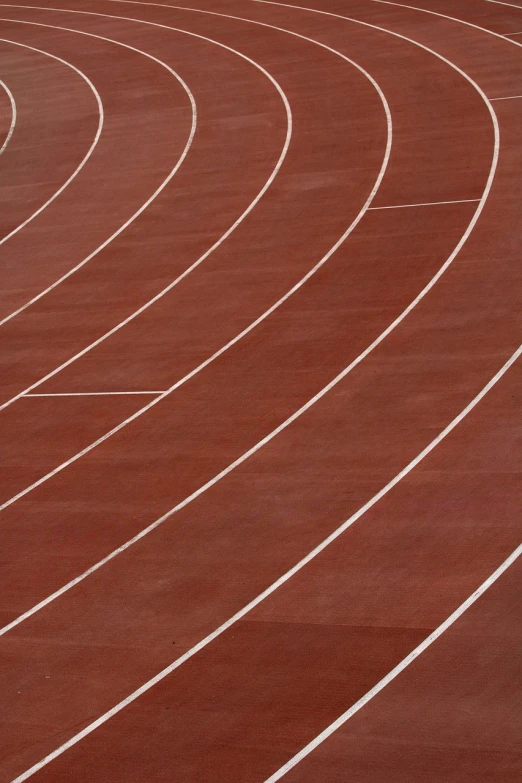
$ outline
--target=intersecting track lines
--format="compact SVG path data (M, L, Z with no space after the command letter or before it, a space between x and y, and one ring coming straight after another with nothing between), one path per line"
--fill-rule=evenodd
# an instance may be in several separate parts
M361 72L375 89L383 105L387 127L387 140L383 158L377 178L365 202L354 219L331 248L297 283L243 330L190 372L175 383L163 393L94 442L0 506L1 511L72 464L153 407L217 359L265 320L305 284L331 257L345 241L359 223L372 201L381 183L389 161L392 141L392 128L391 115L386 99L379 86L367 71L349 58L325 45L293 32L274 28L284 33L288 33L298 39L304 40L338 56ZM278 172L286 155L291 137L291 117L289 104L285 96L284 100L288 115L288 130L284 148L273 172L262 190L236 222L217 243L163 291L109 332L42 379L0 407L1 410L34 389L92 349L131 321L149 307L194 269L217 247L223 242L254 208L270 186ZM132 19L132 21L167 29L176 29L150 22ZM275 26L258 23L262 27L272 28ZM104 14L91 14L95 16L109 16ZM113 18L129 20L124 17L108 17ZM281 87L277 87L282 95Z
M11 119L7 133L0 149L0 156L5 151L13 134L16 125L17 113L15 99L11 91L4 81L0 79L0 85L7 95L11 108Z
M0 327L32 305L58 286L86 264L106 247L140 216L169 183L179 169L186 157L192 144L196 130L197 122L197 110L195 100L190 89L183 79L169 66L157 58L132 46L105 37L66 28L21 20L5 19L1 21L8 21L66 31L99 39L111 43L142 55L156 63L168 71L182 86L190 101L192 113L192 122L186 143L182 153L167 176L153 193L127 221L95 250L38 294L11 313L0 320ZM28 219L0 241L0 245L23 228L57 198L74 179L91 156L100 138L103 125L103 108L99 94L88 78L74 66L57 57L49 55L72 68L81 75L95 93L100 113L100 119L98 129L94 140L88 152L76 170L58 191ZM17 44L26 48L34 48L23 44Z

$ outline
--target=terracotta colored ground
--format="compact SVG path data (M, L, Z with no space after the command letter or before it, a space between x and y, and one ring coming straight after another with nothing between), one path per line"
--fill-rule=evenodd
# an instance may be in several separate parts
M522 8L480 0L410 0L415 7L376 0L315 0L314 10L251 0L193 0L181 8L119 0L34 0L0 7L0 77L16 98L16 125L0 159L0 443L0 622L0 782L234 783L463 782L522 780L521 573L521 367L517 364L522 322L522 46ZM0 84L0 148L12 125L10 97Z

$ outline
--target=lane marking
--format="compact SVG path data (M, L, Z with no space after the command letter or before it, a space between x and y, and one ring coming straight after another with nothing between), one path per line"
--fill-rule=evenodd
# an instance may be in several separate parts
M415 458L381 490L354 514L294 566L225 622L156 675L118 703L15 779L12 783L21 783L90 734L168 676L174 671L222 634L284 584L340 536L372 507L409 473L451 432L486 395L507 371L522 353L521 345L482 390L450 424ZM520 548L511 557L518 556ZM507 563L511 562L509 557L502 567ZM441 628L445 631L444 623L435 633Z
M358 69L370 82L377 92L383 104L387 125L387 142L381 167L373 187L364 205L346 230L327 253L288 291L255 320L233 338L159 396L72 457L2 504L0 506L1 511L56 475L125 427L173 392L222 355L266 319L308 281L330 258L342 244L359 223L376 194L386 170L390 156L392 140L392 124L390 111L385 97L376 81L365 70L352 60L327 46L299 34L279 28L272 28L296 36L332 52ZM0 407L1 410L39 385L80 356L86 353L135 317L162 295L162 293L104 336L60 367ZM256 199L236 223L192 268L193 268L219 244L223 241L256 204L274 179L286 154L290 138L291 124L289 130L282 155L271 177ZM128 20L164 28L167 26L118 16L109 16L109 18ZM86 13L90 15L103 16L108 15L89 12L70 11L74 13ZM274 26L254 22L264 27ZM275 432L268 436L268 440L275 436ZM226 17L244 21L238 17ZM213 15L219 15L213 12L207 12ZM182 274L175 282L183 278ZM283 427L289 424L289 419Z
M515 33L504 33L503 35L506 37L520 35L522 35L522 32L517 32Z
M87 85L94 96L96 102L98 113L98 123L96 132L93 140L87 152L77 167L61 187L29 217L16 227L0 240L0 247L4 244L13 236L25 227L40 214L63 192L79 173L87 162L96 148L102 132L104 121L104 109L101 97L96 88L89 78L79 69L71 63L59 57L48 52L29 45L8 39L0 38L0 42L16 46L41 54L54 60L66 66L78 74ZM6 319L0 320L0 326L7 320L13 316L9 315Z
M494 98L490 98L491 101L508 100L520 98L522 98L522 95L517 95L515 96L509 96Z
M161 517L89 568L38 603L0 630L1 636L24 621L78 584L157 528L173 515L204 493L274 438L327 393L369 354L409 313L436 283L452 262L473 230L491 189L497 165L499 153L499 129L495 113L485 94L475 82L455 65L442 56L430 50L422 44L416 44L411 38L406 40L429 52L449 65L471 83L486 104L492 120L495 139L491 166L482 198L465 232L453 252L431 280L403 312L390 324L388 328L336 377L325 387L280 425L240 457ZM384 175L391 151L391 124L390 137L380 176L374 187L375 194ZM45 477L3 505L9 505L39 484L44 482ZM63 468L60 466L50 474L54 475ZM401 39L405 37L397 33L389 33ZM146 407L149 408L159 400L155 400ZM76 461L77 456L64 465ZM361 23L365 26L376 27L367 23ZM387 33L385 28L375 28ZM387 116L391 122L388 107ZM95 444L103 441L99 439Z
M499 578L518 558L522 553L522 543L511 554L450 616L396 666L360 699L270 777L266 779L264 783L276 783L342 726L388 685L412 663L463 615ZM23 778L18 778L14 783Z
M74 10L0 4L0 7L24 8L96 16L134 22L185 34L206 41L234 54L249 63L267 78L276 89L284 105L287 122L285 141L279 158L267 181L253 200L232 225L207 251L162 290L134 312L111 329L33 384L4 403L0 405L0 412L48 380L92 350L132 321L175 287L210 256L216 249L220 247L253 210L268 190L278 174L286 157L292 137L293 123L291 108L285 93L277 81L258 63L235 49L208 37L177 28L150 22L118 16ZM55 27L31 22L26 23L46 27ZM185 377L182 382L190 379L191 375ZM82 33L86 35L93 35L88 33ZM141 412L145 412L145 407Z
M17 117L17 109L14 97L11 91L5 82L0 78L0 85L6 93L10 102L11 110L11 122L5 139L0 149L0 155L2 155L11 140L16 125Z
M368 209L376 211L376 210L393 209L407 208L424 206L441 205L449 204L466 203L472 203L479 202L481 199L465 199L463 200L437 201L438 202L428 202L412 204L404 204L394 205L375 207L371 207Z
M161 184L146 201L129 219L95 250L46 288L14 311L0 320L0 326L5 324L53 290L86 264L113 241L117 237L148 207L163 190L172 179L183 163L193 142L197 123L197 111L194 97L187 84L173 69L157 58L132 46L96 34L56 26L21 20L7 19L0 19L0 21L8 21L18 24L26 24L71 32L109 42L135 52L157 63L173 75L182 87L187 95L191 105L192 117L190 133L182 153L175 165ZM30 217L0 241L0 245L23 228L60 195L81 170L94 151L100 137L103 124L103 108L100 97L91 82L76 67L53 55L48 55L55 59L68 65L80 74L85 79L95 92L100 113L100 121L95 139L87 154L79 166L59 190L38 210ZM36 51L41 51L23 44L17 44Z
M75 392L53 393L30 393L24 396L27 398L32 397L71 397L82 396L80 397L89 396L110 396L133 395L157 395L164 394L164 391L112 391L108 392Z

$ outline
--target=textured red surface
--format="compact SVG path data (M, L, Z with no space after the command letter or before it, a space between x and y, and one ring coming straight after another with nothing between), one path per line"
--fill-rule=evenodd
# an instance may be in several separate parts
M13 781L189 650L265 590L375 496L463 411L517 349L520 340L522 99L493 101L501 141L496 172L495 131L487 100L522 94L521 47L458 21L375 0L325 0L320 9L349 19L248 0L202 0L187 5L213 14L136 3L57 0L53 8L2 6L1 37L53 53L80 68L96 85L105 107L105 126L92 157L63 194L0 249L4 277L0 316L21 306L99 247L153 194L183 153L193 117L187 93L169 71L117 41L157 57L184 78L197 103L198 123L192 146L172 181L128 228L49 294L0 327L1 404L32 387L45 397L22 396L1 410L0 523L1 534L0 617L3 626L32 613L0 637L0 783ZM521 539L520 367L515 363L464 420L393 488L309 564L167 677L34 774L40 781L264 782L375 685L449 616L515 550ZM425 653L283 778L289 781L519 781L522 775L516 715L520 715L520 566L516 563ZM0 161L3 236L45 202L77 166L96 133L97 111L93 94L73 70L31 50L0 43L0 76L12 90L20 109L17 128ZM522 11L479 0L420 0L414 5L504 34L522 29ZM287 116L281 94L262 71L215 41L241 52L276 79L292 108L292 136L285 160L265 195L229 237L183 280L113 335L93 344L154 297L212 246L242 214L271 176L285 143ZM343 243L307 281L300 283L355 221L379 178L391 131L379 93L363 70L377 82L388 103L393 128L388 166L373 201ZM146 536L36 612L36 606L185 500L190 500ZM279 307L204 367L199 366L259 318L294 286L299 286ZM143 413L154 396L51 396L165 390L181 385ZM446 272L403 319L404 311L436 276L464 236L465 242ZM397 319L395 328L324 395L324 389ZM0 144L9 128L10 104L0 91ZM316 395L317 401L267 443L262 441ZM119 431L78 455L121 423ZM60 373L54 369L88 347Z

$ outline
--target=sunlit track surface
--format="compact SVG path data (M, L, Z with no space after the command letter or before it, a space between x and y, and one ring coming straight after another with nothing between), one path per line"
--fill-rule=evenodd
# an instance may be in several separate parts
M111 213L99 208L95 181L122 188L117 208L130 214L124 182L138 198L188 136L191 109L186 94L174 92L159 66L145 71L116 41L165 63L181 78L197 104L197 128L184 161L153 204L88 264L3 327L4 400L15 400L0 412L2 510L0 783L18 781L293 781L520 781L520 677L513 660L519 643L520 463L520 215L522 55L522 9L484 0L435 0L406 4L373 0L328 1L313 9L257 0L199 0L186 7L119 0L0 7L8 39L57 54L91 76L110 119L108 69L122 75L115 83L120 107L109 138L118 159L103 167L93 154L83 168L68 214L99 216L85 226L82 242L109 238ZM40 284L42 241L72 269L78 243L52 206L38 236L28 226L17 233L27 249L27 280ZM21 164L8 156L39 150L38 136L13 148L19 128L30 134L30 122L18 111L15 131L0 161L0 174L16 176ZM56 115L55 154L74 156L83 150L63 111ZM0 72L17 102L31 97L21 58ZM142 162L122 152L144 143ZM57 69L43 86L61 91ZM0 129L6 139L11 113Z

